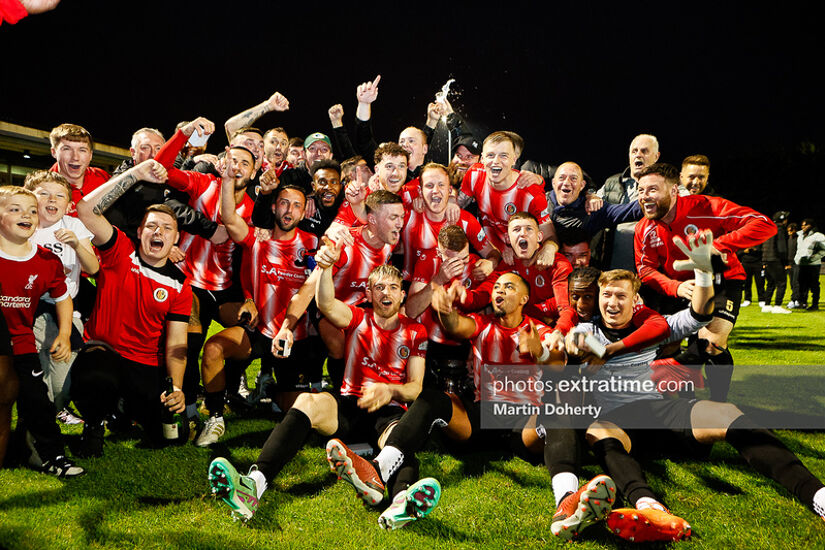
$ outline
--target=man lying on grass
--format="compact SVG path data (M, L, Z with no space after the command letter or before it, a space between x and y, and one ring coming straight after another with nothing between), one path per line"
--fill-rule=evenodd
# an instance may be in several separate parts
M208 469L211 488L232 508L233 513L248 521L255 512L260 498L268 484L299 451L312 430L322 435L336 437L326 446L332 470L354 485L365 502L376 506L384 500L384 483L363 473L355 461L357 457L336 438L358 441L366 439L381 446L406 407L420 393L423 382L427 336L423 326L398 313L404 297L400 272L394 267L382 265L371 271L366 291L373 309L351 306L335 298L332 269L341 252L342 244L334 245L328 241L317 253L316 261L322 271L316 291L317 308L333 325L345 331L347 358L343 383L338 396L326 392L300 394L282 422L273 430L247 476L240 475L224 457L214 460ZM422 480L416 483L418 472L417 463L403 463L391 484L393 496L400 495L397 516L402 514L410 520L425 515L434 507L440 496L440 488L436 480Z
M607 518L608 528L621 537L633 541L676 540L690 534L690 527L685 521L669 512L652 491L635 459L630 456L631 435L636 448L651 444L671 455L681 451L696 456L706 456L715 441L728 441L755 470L779 483L816 513L825 519L825 486L770 431L760 428L737 407L727 403L682 399L664 399L660 393L640 390L621 393L595 393L595 400L606 413L587 430L587 440L624 497L634 508L613 510ZM566 343L568 354L589 357L588 362L594 366L600 365L583 339L584 334L591 333L604 345L633 327L630 322L640 282L636 275L624 270L614 270L601 275L599 282L599 301L600 321L579 324L568 336ZM602 364L594 376L650 378L652 372L648 366L655 355L649 350L612 358ZM706 232L691 238L696 240L690 249L679 241L680 247L689 259L676 263L695 268L697 287L710 287L712 269L705 249L711 246L712 237ZM654 428L658 429L625 431L630 428Z

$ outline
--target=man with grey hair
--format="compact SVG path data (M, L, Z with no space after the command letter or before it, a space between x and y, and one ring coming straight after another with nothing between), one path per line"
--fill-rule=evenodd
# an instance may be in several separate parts
M597 194L610 204L622 204L635 201L637 197L637 183L639 175L642 169L658 161L660 156L658 139L654 136L649 134L640 134L633 138L629 148L629 166L622 172L609 177Z

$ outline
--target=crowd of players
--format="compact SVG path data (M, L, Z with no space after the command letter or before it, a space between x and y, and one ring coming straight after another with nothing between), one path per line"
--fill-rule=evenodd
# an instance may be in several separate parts
M135 420L151 444L164 445L163 416L171 411L191 420L193 444L205 448L220 441L226 430L225 410L269 398L284 413L246 476L223 457L211 462L208 483L238 517L251 519L267 486L314 432L330 439L326 449L330 467L372 505L390 502L377 521L392 530L429 514L441 496L438 480L420 477L416 454L437 429L443 446L510 447L514 453L547 466L557 509L552 534L568 540L603 518L614 533L628 540L676 540L691 534L689 523L670 512L646 482L635 452L639 447L703 457L714 441L728 440L757 471L773 479L825 518L825 488L771 432L761 428L727 400L734 364L727 342L739 311L746 273L737 255L775 238L777 227L768 217L711 193L707 156L689 156L679 169L660 162L657 138L643 133L631 140L628 168L597 189L577 163L519 162L524 143L515 132L498 131L481 140L463 130L463 122L446 99L429 104L425 126L403 128L396 142L377 142L371 130L371 105L378 97L379 77L358 87L353 134L344 127L342 105L328 109L333 132L290 139L283 127L261 131L252 126L262 115L290 108L280 92L224 122L229 145L219 156L205 152L216 125L203 116L180 124L168 141L158 129L141 128L132 135L131 156L112 175L91 166L93 139L80 125L62 124L50 133L54 167L28 175L24 187L0 186L0 331L0 464L9 441L12 403L18 402L18 432L25 434L28 465L64 478L83 474L83 468L67 457L58 419L84 423L77 457L102 456L106 431ZM796 254L800 282L819 304L818 267L825 249L825 238L805 219ZM427 145L442 117L452 137L452 162L446 166L429 161ZM566 397L542 388L563 375L592 382L599 389ZM579 485L580 456L591 451L606 473ZM253 394L246 391L245 370L253 359L262 360ZM546 404L593 413L582 426L575 414L547 414ZM346 444L366 442L379 450L372 461L362 458ZM708 383L711 400L697 401L690 390ZM224 328L206 339L213 320Z

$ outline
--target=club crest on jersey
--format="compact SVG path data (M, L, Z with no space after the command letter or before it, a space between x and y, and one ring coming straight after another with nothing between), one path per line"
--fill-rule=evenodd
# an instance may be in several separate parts
M307 264L307 250L301 246L296 252L294 265L297 267L305 267Z
M517 209L514 203L510 202L505 205L505 211L508 215L512 215L516 213Z
M542 287L545 285L545 281L542 275L538 275L535 279L535 285L538 287Z
M33 285L38 276L38 274L34 274L29 276L27 285L23 289L29 290L33 289Z
M699 232L699 230L697 226L693 224L689 224L684 228L684 232L686 236L690 236L695 234Z
M161 303L166 301L168 297L168 291L163 288L156 288L153 294L154 298L157 302L161 302Z
M397 353L399 357L403 359L407 359L410 355L410 349L406 346L403 345L398 348Z
M471 277L470 279L469 277L464 280L463 285L466 288L470 288L470 287L472 283Z

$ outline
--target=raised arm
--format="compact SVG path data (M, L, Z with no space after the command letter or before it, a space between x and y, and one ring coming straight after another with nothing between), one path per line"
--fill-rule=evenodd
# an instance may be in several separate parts
M335 298L335 289L332 277L332 268L335 262L339 260L343 244L342 240L334 244L327 237L322 237L324 244L316 254L316 261L321 272L315 294L316 303L319 310L336 328L346 328L352 320L352 313L349 307L343 302Z
M240 242L244 240L250 230L246 223L237 213L235 209L234 184L234 179L231 173L234 170L229 152L229 147L226 147L226 154L223 159L221 190L221 207L220 209L221 219L231 239L236 242Z
M149 159L111 179L83 198L77 205L78 217L94 236L92 240L92 244L99 245L105 243L112 237L113 227L103 215L106 210L132 186L138 181L147 181L153 183L164 183L167 178L167 173L164 167L156 161Z
M441 325L450 336L455 339L469 339L475 332L477 327L474 319L470 317L459 314L453 306L456 295L455 288L457 281L447 291L440 285L433 287L431 304L436 313L436 317Z
M280 92L276 92L266 100L261 103L246 110L232 117L226 121L224 126L228 140L231 140L232 134L238 130L249 126L262 116L270 112L275 111L283 112L289 109L289 102Z

